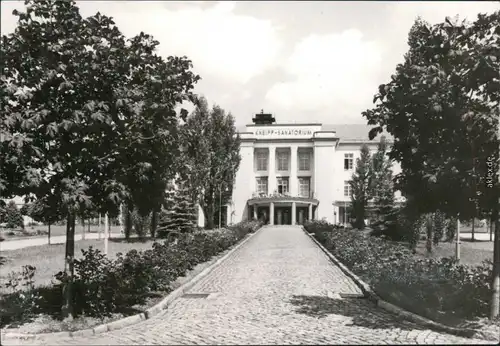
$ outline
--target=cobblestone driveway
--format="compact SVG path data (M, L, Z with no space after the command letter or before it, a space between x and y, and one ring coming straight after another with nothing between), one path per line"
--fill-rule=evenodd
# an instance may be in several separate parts
M365 299L340 299L339 293L361 293L358 287L336 267L299 227L287 226L272 226L262 230L220 266L191 289L189 293L213 293L207 299L193 298L179 298L165 311L149 320L118 330L85 338L81 337L72 339L54 338L34 341L38 344L109 345L156 344L379 344L488 344L484 341L463 338L424 329L412 323L402 321L397 317L376 307Z

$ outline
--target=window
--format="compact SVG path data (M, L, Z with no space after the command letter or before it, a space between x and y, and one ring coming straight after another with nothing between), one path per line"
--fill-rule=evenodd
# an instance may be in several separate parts
M258 151L257 154L257 171L267 171L267 153L262 151Z
M353 163L354 159L353 158L353 154L351 153L346 153L344 156L344 169L347 170L352 170L353 168Z
M310 156L308 152L299 152L299 171L309 171L310 169Z
M281 194L288 194L289 190L288 177L281 177L277 178L277 183L278 193Z
M310 178L299 178L299 196L309 198L310 196Z
M344 196L349 197L352 195L352 188L349 183L349 181L344 181Z
M260 194L267 194L268 192L268 178L266 177L261 177L257 178L257 193Z
M278 155L278 171L288 171L288 154L285 152L279 152Z

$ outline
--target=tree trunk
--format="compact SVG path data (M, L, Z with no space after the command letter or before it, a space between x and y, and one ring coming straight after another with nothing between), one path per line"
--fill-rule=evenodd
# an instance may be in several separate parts
M498 216L499 212L499 205L497 200L493 215L495 231L494 240L494 254L493 265L492 292L492 299L491 303L490 320L498 317L500 313L500 221Z
M205 215L205 220L206 220L205 224L205 228L210 230L213 229L214 225L214 209L210 207L206 207L204 211Z
M82 226L82 240L85 240L85 220L82 216L81 220Z
M157 220L158 212L155 208L152 212L151 220L151 224L150 233L152 239L155 239L156 232L157 226Z
M109 229L109 220L107 212L105 215L104 238L104 255L107 255L108 253L108 247Z
M91 219L88 219L87 222L87 233L89 233L90 235L91 229Z
M475 240L475 218L473 218L472 223L471 239L472 242L476 241Z
M124 227L125 239L128 241L130 238L131 233L132 229L132 219L131 215L132 211L129 204L125 208L125 223Z
M51 234L51 225L49 221L48 226L48 243L50 246Z
M67 218L66 235L65 268L64 268L67 280L64 285L63 290L63 296L64 302L62 308L62 315L64 318L73 319L73 286L74 264L74 250L75 228L76 215L72 212L68 212Z
M425 224L426 230L426 237L427 235L426 244L426 249L428 253L432 253L432 246L434 234L433 229L432 218L432 214L428 214L426 217L426 226Z

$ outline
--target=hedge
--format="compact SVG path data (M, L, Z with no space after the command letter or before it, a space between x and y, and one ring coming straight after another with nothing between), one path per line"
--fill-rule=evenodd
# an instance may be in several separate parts
M468 319L487 316L491 293L492 261L485 261L479 266L460 265L452 258L443 258L439 260L416 258L408 248L400 244L369 236L357 230L345 230L339 227L323 222L312 221L305 224L305 229L311 233L315 233L316 239L338 259L370 286L383 299L407 310L442 323L455 324Z

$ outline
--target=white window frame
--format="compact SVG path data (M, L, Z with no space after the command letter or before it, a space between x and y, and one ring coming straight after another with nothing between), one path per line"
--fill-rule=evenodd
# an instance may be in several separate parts
M353 170L354 168L354 157L353 153L345 153L344 156L344 170L348 171L349 170Z
M256 180L256 189L258 194L268 194L268 177L257 177Z
M289 177L278 177L277 180L277 192L280 193L279 190L280 184L283 188L281 194L288 194L289 192Z
M289 169L289 163L288 154L285 152L278 152L278 165L277 170L280 171L288 171Z
M267 153L262 151L258 151L257 154L257 171L267 171L268 169L268 160Z
M344 197L351 197L352 195L352 188L350 184L349 185L349 181L344 181Z
M310 158L310 154L307 152L299 152L299 171L309 171L310 169L310 165L311 161Z
M310 177L300 177L298 178L299 182L299 196L309 198L310 194ZM303 193L303 190L305 190L306 193Z

